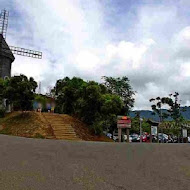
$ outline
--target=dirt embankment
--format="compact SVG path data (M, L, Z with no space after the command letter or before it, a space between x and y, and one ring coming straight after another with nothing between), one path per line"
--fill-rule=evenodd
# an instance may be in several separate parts
M113 140L109 138L104 135L100 135L100 136L95 135L90 131L88 126L86 124L75 118L65 114L60 114L61 118L62 117L64 122L66 123L70 123L74 129L76 133L82 140L89 141L98 141L109 142L113 142Z
M25 137L29 137L44 138L47 136L51 135L51 131L45 121L40 117L39 113L33 112L13 112L8 114L7 114L5 118L0 118L0 133L2 134L18 136Z
M7 114L5 118L0 118L0 133L2 134L18 136L25 137L44 138L48 138L55 139L54 132L52 128L50 123L45 119L43 115L38 112L13 112L8 114ZM78 137L83 140L88 141L96 141L113 142L113 140L103 135L99 136L97 136L91 133L88 126L79 120L75 118L65 114L61 114L59 115L62 119L64 124L65 123L70 124L74 129Z

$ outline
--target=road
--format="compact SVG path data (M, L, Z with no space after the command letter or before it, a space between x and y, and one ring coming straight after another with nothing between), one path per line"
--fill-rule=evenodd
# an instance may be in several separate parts
M128 144L122 143L82 142L73 142L57 140L32 139L17 137L0 135L0 189L3 190L75 190L142 190L185 190L189 188L190 180L190 144L138 144L132 143Z

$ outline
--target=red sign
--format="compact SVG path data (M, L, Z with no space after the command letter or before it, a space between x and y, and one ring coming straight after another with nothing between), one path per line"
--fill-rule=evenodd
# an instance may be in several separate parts
M117 123L120 124L124 124L131 123L131 120L127 119L129 120L118 120Z
M131 122L130 118L129 118L126 116L119 116L117 117L118 119L117 124L117 128L131 128Z

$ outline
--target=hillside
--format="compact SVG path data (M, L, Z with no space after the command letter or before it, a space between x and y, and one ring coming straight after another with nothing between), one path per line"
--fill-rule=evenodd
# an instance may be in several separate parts
M140 116L143 118L147 119L151 119L155 121L159 121L159 117L156 115L152 115L153 112L149 110L134 110L136 111L131 111L129 115L129 116L133 118L134 117L135 117L137 111L140 112ZM186 120L190 120L190 108L188 107L187 107L185 112L183 112L181 111L181 112L183 116ZM166 121L170 121L173 119L169 118L167 119L166 120ZM163 114L164 112L168 112L164 109L162 109ZM182 106L181 110L184 108Z
M57 139L63 139L68 140L68 138L65 138L63 132L67 133L66 132L64 128L64 126L69 125L72 129L73 127L72 133L76 133L76 135L80 140L89 141L101 141L112 142L112 140L107 137L103 135L101 136L97 136L93 134L92 134L87 125L77 119L65 114L52 114L44 113L40 114L39 112L29 112L25 113L19 112L12 112L14 113L7 114L5 118L0 118L0 134L12 135L16 136L27 137L36 138ZM58 118L60 120L56 122L62 123L63 129L58 131L53 126L53 122ZM49 120L48 114L53 119ZM71 131L68 132L71 133Z
M46 122L41 119L38 113L32 112L28 112L24 113L20 112L15 112L7 114L5 118L0 118L0 133L2 134L18 136L25 137L29 137L44 138L47 136L51 135L51 130L46 123Z

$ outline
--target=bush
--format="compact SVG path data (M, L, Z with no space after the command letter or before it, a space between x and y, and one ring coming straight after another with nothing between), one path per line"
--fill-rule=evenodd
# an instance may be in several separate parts
M94 122L94 123L91 127L92 130L95 135L101 135L103 132L103 122L101 121L98 121Z
M0 118L3 118L5 115L6 110L4 108L0 108Z

